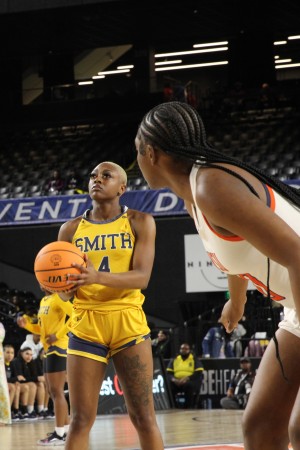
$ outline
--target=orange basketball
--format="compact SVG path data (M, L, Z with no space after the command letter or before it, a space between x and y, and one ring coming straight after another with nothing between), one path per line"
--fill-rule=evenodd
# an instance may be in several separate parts
M70 264L76 263L82 266L86 266L86 263L84 259L84 254L74 245L68 242L62 241L55 241L44 246L38 253L35 259L34 268L35 275L40 285L45 289L52 292L66 291L72 288L73 284L67 284L69 274L77 274L81 272Z

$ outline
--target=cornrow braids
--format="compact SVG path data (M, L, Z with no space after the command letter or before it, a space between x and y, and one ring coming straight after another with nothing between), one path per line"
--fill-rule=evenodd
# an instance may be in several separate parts
M260 169L223 153L210 146L206 139L206 133L204 125L200 116L196 110L191 106L185 103L173 101L160 104L149 111L144 117L140 123L138 133L144 138L145 142L149 143L167 153L182 159L188 160L205 167L214 167L229 173L238 178L248 185L245 179L234 172L225 167L215 165L218 163L224 163L231 164L246 170L257 178L271 187L285 198L300 208L300 190L287 185L274 177L268 175Z

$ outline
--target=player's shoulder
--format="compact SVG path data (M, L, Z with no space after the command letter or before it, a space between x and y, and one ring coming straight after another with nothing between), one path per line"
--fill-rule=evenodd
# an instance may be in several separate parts
M79 224L83 218L83 215L79 216L77 216L77 217L68 221L67 221L61 225L61 229L68 230L76 230Z
M152 215L148 213L140 211L133 209L127 209L127 216L130 221L132 220L136 221L145 222L150 222L154 221L154 219Z

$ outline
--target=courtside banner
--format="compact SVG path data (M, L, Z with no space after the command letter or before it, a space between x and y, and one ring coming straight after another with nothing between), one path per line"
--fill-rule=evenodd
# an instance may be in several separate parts
M6 199L0 200L0 226L25 225L65 222L83 214L86 209L91 208L91 200L89 195L75 195L71 196L61 195L53 197L36 197L17 199ZM121 198L121 204L126 205L130 208L149 213L155 216L186 215L187 212L184 206L184 202L173 193L168 190L146 190L144 191L133 191L125 192Z
M75 217L82 215L85 210L91 207L91 200L89 195L75 195L71 196L63 195L52 197L47 196L43 197L36 197L17 199L0 199L0 226L24 225L54 223L64 222ZM126 205L130 208L135 209L152 214L154 216L164 216L187 215L183 200L166 188L161 190L129 191L124 193L121 198L121 204ZM300 189L300 180L294 180L285 182Z

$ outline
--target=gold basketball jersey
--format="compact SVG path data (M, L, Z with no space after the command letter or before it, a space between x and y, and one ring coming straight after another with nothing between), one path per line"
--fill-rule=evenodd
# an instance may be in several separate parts
M82 252L86 253L89 259L92 263L97 271L105 271L115 273L127 272L131 270L131 265L134 248L135 238L130 225L127 215L126 210L118 216L113 219L106 221L96 222L87 218L87 214L84 215L73 237L72 241ZM141 306L144 301L144 296L139 289L128 289L107 287L99 284L91 284L83 287L77 290L74 302L74 307L98 311L104 311L119 310L134 306Z

